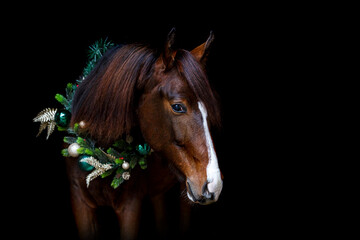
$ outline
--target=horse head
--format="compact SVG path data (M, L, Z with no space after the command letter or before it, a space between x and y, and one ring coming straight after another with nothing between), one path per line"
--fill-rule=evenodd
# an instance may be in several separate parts
M163 154L186 180L187 196L193 203L208 204L218 200L223 184L216 154L210 132L209 125L219 124L219 113L214 95L211 89L206 75L204 71L204 66L210 44L213 40L212 32L207 41L190 52L182 49L173 50L172 45L174 41L174 31L170 31L164 50L155 63L152 76L144 87L144 91L139 101L138 114L140 126L145 139L156 152Z
M217 102L206 75L204 66L213 37L212 32L207 41L191 51L181 49L175 50L171 48L174 42L174 29L169 34L163 51L159 55L155 51L145 46L137 44L130 44L116 47L108 51L97 64L93 70L79 86L74 97L71 125L84 120L86 126L81 130L85 131L101 145L107 145L125 134L130 134L133 128L140 128L142 136L155 152L168 159L180 175L186 178L187 196L191 201L202 204L208 204L218 200L223 185L216 154L210 132L210 126L219 125L220 116Z

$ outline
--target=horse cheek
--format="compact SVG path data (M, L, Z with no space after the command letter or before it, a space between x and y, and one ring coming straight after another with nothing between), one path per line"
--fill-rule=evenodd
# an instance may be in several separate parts
M164 117L163 109L159 103L153 99L147 99L145 104L142 104L139 108L139 114L138 114L140 126L144 139L151 147L154 151L161 151L169 138L169 134L165 129L167 125L166 120Z

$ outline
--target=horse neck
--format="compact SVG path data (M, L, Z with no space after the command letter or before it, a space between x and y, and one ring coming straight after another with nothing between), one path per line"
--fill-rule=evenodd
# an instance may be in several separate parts
M152 196L163 193L167 191L177 183L178 181L176 174L172 171L168 161L166 159L156 152L153 152L149 157L148 161L147 178L148 183L147 183L150 196Z

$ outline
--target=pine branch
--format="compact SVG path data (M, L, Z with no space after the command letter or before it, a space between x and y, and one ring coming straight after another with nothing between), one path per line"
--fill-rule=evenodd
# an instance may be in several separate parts
M105 39L101 39L97 41L92 45L89 48L88 55L89 59L86 66L83 71L82 76L79 80L76 81L79 83L81 83L84 78L90 73L95 66L97 62L105 53L107 51L114 46L114 43L113 43L106 38Z

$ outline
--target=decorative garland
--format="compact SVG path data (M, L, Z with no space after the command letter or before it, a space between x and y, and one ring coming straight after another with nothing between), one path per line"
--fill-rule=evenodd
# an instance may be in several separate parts
M76 84L68 83L65 90L65 96L61 94L56 94L54 98L65 107L60 110L51 108L47 108L40 112L33 120L35 122L40 122L40 127L37 136L39 136L43 130L47 129L47 140L57 126L58 131L66 131L70 136L64 137L63 141L70 145L61 151L63 157L78 157L78 164L81 170L91 172L86 178L86 183L88 188L91 181L99 176L104 178L114 174L111 185L114 189L120 186L120 184L129 179L131 170L138 164L143 169L147 169L147 158L151 153L151 149L147 143L138 145L134 145L132 136L126 136L126 139L120 139L116 141L105 151L101 148L96 146L96 142L79 131L86 126L86 122L75 123L73 127L69 127L71 116L72 101L78 86L92 70L97 62L107 50L115 45L109 41L100 39L90 46L88 63L84 69L82 75Z

